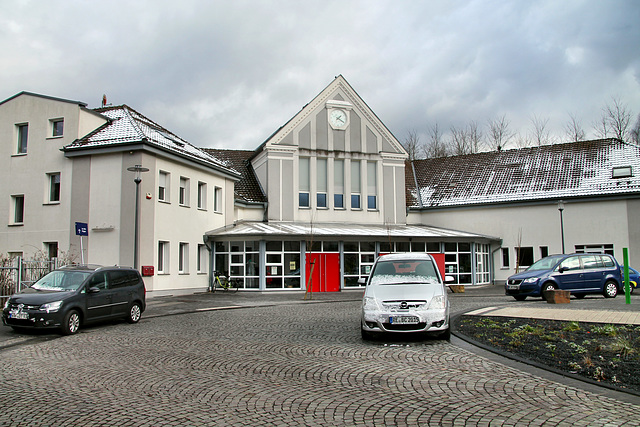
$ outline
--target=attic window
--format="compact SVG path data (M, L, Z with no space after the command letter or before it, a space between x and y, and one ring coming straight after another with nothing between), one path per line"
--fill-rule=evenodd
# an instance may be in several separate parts
M621 167L614 167L612 170L612 178L623 178L632 177L632 167L630 166L625 166Z
M174 136L163 130L159 129L156 130L165 138L169 140L180 147L184 147L185 144L182 142L177 140Z

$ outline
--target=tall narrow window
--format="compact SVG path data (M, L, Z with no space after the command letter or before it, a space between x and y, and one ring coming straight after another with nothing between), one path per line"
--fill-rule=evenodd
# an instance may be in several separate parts
M207 263L207 253L206 246L203 244L198 244L197 257L197 272L200 273L206 273Z
M502 249L501 247L502 255L502 268L509 268L510 266L510 261L509 248L507 248L503 247Z
M58 258L58 242L45 242L44 244L48 255L48 259Z
M309 207L310 205L309 195L310 191L310 172L309 168L310 160L309 158L299 158L299 207Z
M60 173L52 173L48 174L49 180L49 202L60 202Z
M180 243L179 246L179 265L178 269L180 274L187 274L188 272L188 252L189 244L187 243Z
M327 159L317 159L316 165L317 171L317 199L316 203L318 208L327 208Z
M28 130L28 124L21 124L17 126L18 133L17 150L17 154L27 154Z
M217 212L222 212L222 188L220 187L215 187L214 192L214 211Z
M377 191L376 162L367 162L367 209L372 210L377 210Z
M169 274L169 242L163 241L158 241L158 274Z
M198 209L206 209L207 207L207 202L206 198L207 192L207 184L202 182L198 182Z
M62 119L53 119L51 120L52 132L52 137L59 137L63 136L64 124L64 120Z
M354 160L351 163L351 209L361 209L361 203L360 199L361 195L361 175L360 171L361 167L360 161Z
M334 160L334 208L344 209L344 160Z
M179 204L185 206L189 206L189 179L184 177L180 177L179 198Z
M24 221L24 195L16 195L12 197L14 215L13 222L15 224L22 224Z
M158 195L158 200L163 201L169 201L169 173L161 171L159 172Z

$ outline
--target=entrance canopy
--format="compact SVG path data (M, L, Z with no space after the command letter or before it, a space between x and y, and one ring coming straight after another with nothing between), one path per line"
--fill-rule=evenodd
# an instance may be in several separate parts
M311 237L318 239L326 238L355 239L407 239L411 238L428 239L436 239L444 241L461 239L488 243L501 241L496 237L436 227L417 225L338 224L318 223L254 222L242 222L207 232L206 237L211 240L218 238L262 237L267 238L298 238L302 237L308 240Z

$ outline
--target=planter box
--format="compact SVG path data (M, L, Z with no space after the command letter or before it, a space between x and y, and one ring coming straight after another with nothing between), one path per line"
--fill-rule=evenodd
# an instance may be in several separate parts
M448 286L454 294L455 293L463 293L465 292L464 287L464 285L448 285Z
M548 304L562 304L570 302L570 291L564 290L555 290L549 291L544 292L545 298Z

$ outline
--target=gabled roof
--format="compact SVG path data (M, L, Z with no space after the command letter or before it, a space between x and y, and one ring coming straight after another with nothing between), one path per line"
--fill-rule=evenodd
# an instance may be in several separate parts
M355 109L357 109L394 149L403 156L407 156L405 149L381 120L377 116L373 111L356 92L342 75L337 75L330 84L326 87L289 120L266 139L255 151L254 156L263 150L265 146L280 143L293 129L307 118L319 106L330 100L330 96L338 91L342 94L346 96L345 102L352 104Z
M114 148L140 144L146 145L177 156L189 159L229 174L239 177L239 172L234 169L230 163L219 159L201 149L194 146L158 124L139 113L126 105L95 109L95 111L106 117L109 121L94 131L68 145L62 149L67 153L71 153L91 149Z
M204 151L228 164L235 170L242 174L241 179L235 183L235 198L246 203L265 203L267 199L250 163L248 159L254 155L254 150L237 150L223 149L203 148Z
M23 95L26 95L54 101L75 104L83 108L87 106L87 104L82 102L76 101L60 98L44 95L39 94L26 91L21 91L21 92L4 100L0 102L0 105L10 101Z
M640 196L640 147L614 139L604 139L551 145L495 152L490 152L413 161L406 164L406 192L407 206L414 208L448 207L545 200L567 199L581 197L624 195ZM614 177L613 168L631 167L632 176Z

